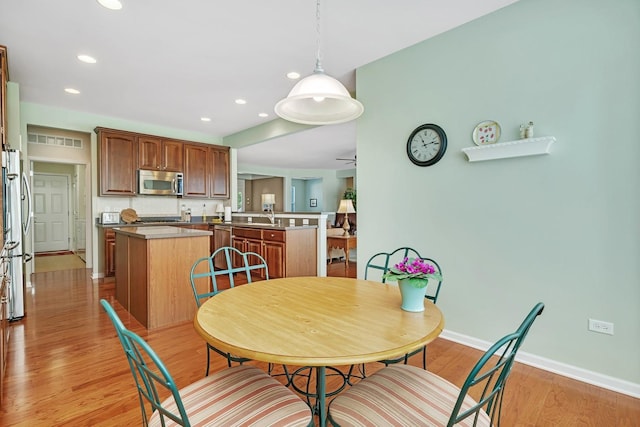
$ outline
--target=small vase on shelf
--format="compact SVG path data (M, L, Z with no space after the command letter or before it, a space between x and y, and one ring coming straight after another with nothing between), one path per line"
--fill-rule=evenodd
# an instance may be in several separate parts
M423 279L423 286L418 287L411 284L409 279L405 279L401 280L398 280L398 285L402 298L401 309L410 312L421 312L425 310L424 303L426 291L427 279Z

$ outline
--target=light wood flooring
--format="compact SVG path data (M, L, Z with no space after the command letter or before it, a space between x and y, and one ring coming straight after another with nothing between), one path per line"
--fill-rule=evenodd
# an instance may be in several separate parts
M64 254L62 255L50 255L42 256L36 255L33 261L34 263L34 272L37 273L56 271L71 269L86 269L86 264L79 255L71 254Z
M78 269L33 274L33 291L27 296L27 316L21 321L12 324L6 380L4 384L5 400L0 415L0 426L142 426L138 401L130 371L112 325L98 304L101 297L113 304L126 326L147 339L167 365L180 387L203 377L205 367L205 344L195 332L191 322L168 328L148 332L114 301L114 282L110 280L91 281L89 270ZM640 426L640 401L635 399L517 363L514 367L505 396L502 426ZM470 368L480 356L480 352L442 339L438 339L428 346L428 369L458 384L462 383ZM226 361L215 354L212 370L224 369ZM330 274L344 274L344 265L334 264ZM372 373L379 364L369 364L367 370ZM355 276L355 263L346 274ZM534 327L531 333L544 333ZM411 360L412 364L420 365L418 360Z

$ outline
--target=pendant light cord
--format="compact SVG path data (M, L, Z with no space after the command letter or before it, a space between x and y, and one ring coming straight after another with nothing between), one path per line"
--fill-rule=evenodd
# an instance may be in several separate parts
M321 42L320 19L320 0L316 0L316 43L317 47L315 72L323 73L324 71L321 64Z

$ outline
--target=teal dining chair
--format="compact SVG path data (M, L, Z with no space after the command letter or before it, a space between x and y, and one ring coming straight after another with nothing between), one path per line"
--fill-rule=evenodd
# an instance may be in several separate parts
M136 385L144 426L161 426L178 425L187 427L192 426L263 425L275 425L287 419L287 425L298 426L313 426L311 411L307 404L288 388L255 366L238 365L213 374L179 389L170 373L162 361L144 339L126 328L113 308L106 300L102 299L100 303L115 327L120 343L123 348Z
M368 259L365 268L364 280L374 280L386 283L385 275L391 267L400 262L405 258L419 258L424 260L435 267L435 271L442 277L442 270L440 266L434 259L421 256L416 249L408 247L400 247L390 252L380 252L375 254ZM419 349L396 358L381 360L387 366L391 364L400 363L407 364L409 358L417 354L422 354L422 363L423 369L426 369L426 345ZM442 279L438 280L430 279L427 286L425 298L436 304L442 284ZM357 367L351 366L347 375L351 384L351 378L357 377L358 378L366 377L366 372L364 364L359 366L359 374L355 373Z
M415 366L400 364L390 365L371 375L336 397L329 405L328 418L332 425L357 427L387 425L415 426L419 425L438 426L488 427L500 425L503 397L505 386L518 351L521 347L534 321L543 312L544 304L539 302L533 308L516 331L503 337L489 348L470 371L462 386L458 387L440 376Z
M261 274L267 281L269 278L268 269L265 259L260 255L254 252L242 252L233 247L224 246L217 249L210 256L197 259L192 266L190 274L190 282L198 309L203 302L224 290L219 287L218 278L225 275L230 288L235 287L238 273L243 276L242 282L252 283L254 275ZM213 351L226 358L228 366L231 367L233 362L241 364L251 359L236 356L218 349L207 342L207 363L205 376L209 376L210 360L210 352ZM226 268L222 269L216 269L214 263L216 256L224 256Z

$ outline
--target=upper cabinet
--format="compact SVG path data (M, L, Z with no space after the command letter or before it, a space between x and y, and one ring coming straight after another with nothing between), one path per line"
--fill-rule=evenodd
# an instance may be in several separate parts
M229 198L229 148L222 146L209 146L198 144L184 144L184 197L211 198Z
M137 169L183 172L184 178L183 197L206 198L228 198L230 178L229 155L229 147L184 141L112 129L97 127L95 130L98 135L99 144L100 196L116 195L121 196L136 196Z
M137 143L137 136L133 133L114 131L101 128L96 128L99 142L99 164L100 168L99 181L99 186L100 196L108 196L112 195L123 196L136 196Z
M0 142L2 151L6 148L6 134L7 130L6 125L6 93L8 77L7 54L7 50L5 46L0 46L0 117Z
M138 167L141 169L183 172L183 143L179 141L163 139L149 136L140 136L138 139Z
M208 147L195 144L184 144L184 190L183 197L191 197L208 198L209 194L208 169L207 165L208 161Z
M209 174L210 184L210 198L229 198L229 147L209 147L209 159L208 164L210 168Z

